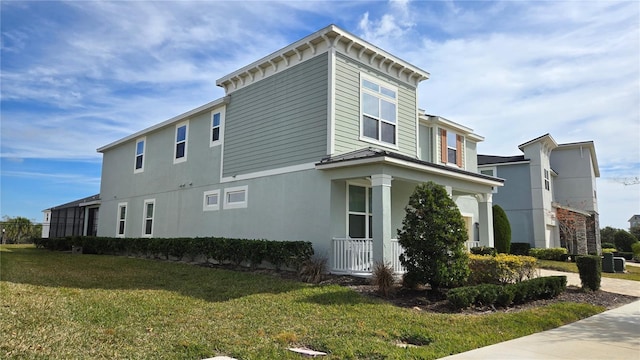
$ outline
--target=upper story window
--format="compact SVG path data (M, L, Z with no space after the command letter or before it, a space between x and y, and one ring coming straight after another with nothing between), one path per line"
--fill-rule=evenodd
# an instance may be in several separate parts
M365 141L373 141L383 145L395 147L397 143L397 88L361 74L361 134Z
M143 231L142 233L143 237L151 237L153 234L153 223L154 215L155 199L149 199L144 201L143 212L144 210L143 217Z
M174 151L174 163L182 162L187 160L187 153L188 131L188 122L180 123L180 124L176 125L175 137L176 139Z
M440 134L441 162L455 165L461 168L463 164L462 159L462 151L463 137L451 131L448 131L444 129L440 129Z
M545 169L544 169L544 182L545 190L549 191L550 189L550 177L549 170Z
M135 162L134 173L139 173L144 171L144 162L145 146L146 138L142 138L137 140L136 143L135 158Z
M221 144L222 136L223 117L223 112L222 111L218 112L213 112L212 114L211 129L210 146L215 146Z

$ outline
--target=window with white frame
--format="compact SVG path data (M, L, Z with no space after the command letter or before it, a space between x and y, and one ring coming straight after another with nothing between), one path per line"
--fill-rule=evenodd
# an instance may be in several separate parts
M174 150L174 163L178 163L181 162L186 161L187 157L188 128L188 122L187 122L176 125L175 138L176 140Z
M358 239L368 239L372 238L372 206L371 202L372 196L372 188L370 187L349 184L347 194L348 199L347 210L347 229L349 238Z
M549 191L550 191L550 175L549 170L545 169L544 170L544 185L546 190Z
M223 118L223 114L222 110L217 112L212 112L211 129L210 146L215 146L221 144L222 136L222 128L224 119Z
M361 136L368 141L372 141L386 145L396 146L397 142L397 88L374 78L361 74Z
M126 202L124 203L119 203L118 205L117 216L117 226L116 237L123 237L125 236L126 226L127 208L127 204Z
M457 153L458 151L457 136L458 135L453 132L449 131L448 133L447 131L447 162L453 164L457 164Z
M136 141L135 156L135 160L134 173L139 173L144 171L144 164L145 146L146 138L141 138Z
M153 227L155 208L155 199L148 199L144 201L143 212L143 226L142 237L153 237Z
M248 186L241 186L239 187L226 188L224 191L224 208L227 209L242 208L246 208L248 204Z
M210 191L206 191L204 192L203 203L203 211L210 211L219 210L219 205L220 201L219 200L220 190L212 190Z

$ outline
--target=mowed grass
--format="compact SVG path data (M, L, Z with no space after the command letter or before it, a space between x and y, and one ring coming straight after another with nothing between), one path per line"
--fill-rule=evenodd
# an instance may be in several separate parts
M214 269L180 263L110 256L78 255L36 249L30 246L0 246L0 358L70 359L74 358L197 359L222 355L243 359L300 359L299 355L286 351L288 347L299 346L327 352L327 359L433 359L549 329L601 312L603 308L584 304L564 303L519 312L484 315L436 314L395 307L384 302L363 297L347 288L336 286L313 286L263 275ZM397 346L402 340L420 339L421 346L405 348Z
M578 273L578 269L576 263L568 262L545 260L538 260L538 267L545 269L569 272ZM640 281L640 267L631 265L626 265L626 273L609 273L603 272L601 273L602 277L614 278L628 280Z

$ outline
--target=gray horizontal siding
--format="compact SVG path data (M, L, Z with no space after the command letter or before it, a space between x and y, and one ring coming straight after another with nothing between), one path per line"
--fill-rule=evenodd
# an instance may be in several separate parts
M327 139L328 60L326 55L317 57L237 91L232 94L230 102L227 106L224 140L224 151L223 176L230 176L318 161L326 155Z
M386 76L375 70L342 55L338 53L336 63L335 110L336 117L335 136L335 153L344 153L373 145L359 140L360 134L360 72L376 77L398 87L398 135L397 144L399 152L411 156L416 156L416 125L417 117L416 112L417 106L416 89Z

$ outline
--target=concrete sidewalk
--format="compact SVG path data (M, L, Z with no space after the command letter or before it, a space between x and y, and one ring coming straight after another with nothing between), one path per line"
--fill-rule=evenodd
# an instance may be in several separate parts
M550 330L443 358L448 360L503 359L552 360L557 359L610 359L640 360L640 300L634 302L573 323ZM607 278L602 277L601 282L601 288L605 291L635 296L640 296L640 282ZM567 276L568 285L581 286L578 274L555 271L541 270L540 276L563 275Z

